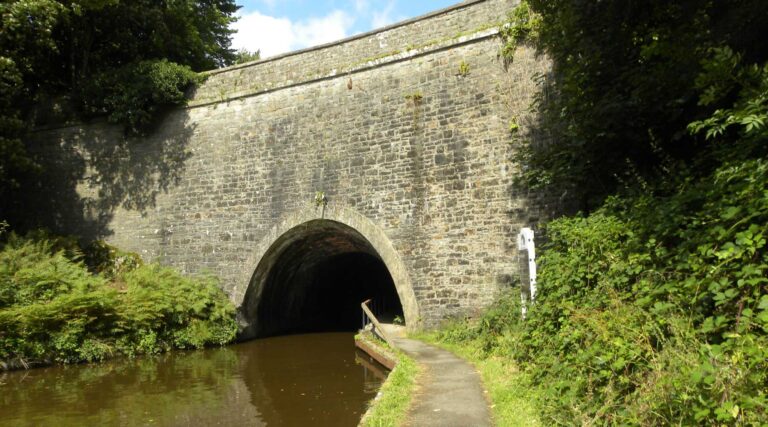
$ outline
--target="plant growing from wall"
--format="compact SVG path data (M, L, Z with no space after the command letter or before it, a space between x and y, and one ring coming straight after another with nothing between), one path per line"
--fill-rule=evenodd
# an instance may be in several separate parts
M517 117L513 117L510 121L508 129L509 129L510 134L514 135L518 134L520 130L520 126L517 122Z
M421 91L418 90L410 94L405 95L405 99L407 100L413 111L413 124L414 130L418 129L418 123L420 116L420 108L423 102L423 95Z
M507 21L502 24L499 29L499 35L502 40L502 44L499 54L508 65L513 60L515 52L519 44L527 40L535 41L539 35L539 30L542 22L539 14L532 11L527 1L523 0L513 11L509 13Z
M466 61L462 60L459 65L458 70L458 76L465 77L470 73L470 65Z
M510 120L508 127L508 130L511 137L510 144L520 141L521 137L520 132L521 128L517 121L518 120L516 116L513 116Z
M314 203L316 207L323 207L327 206L328 202L328 200L326 196L324 191L316 191L314 199Z
M415 91L415 92L405 95L405 99L411 101L415 107L416 106L421 105L421 103L423 99L423 95L421 91Z

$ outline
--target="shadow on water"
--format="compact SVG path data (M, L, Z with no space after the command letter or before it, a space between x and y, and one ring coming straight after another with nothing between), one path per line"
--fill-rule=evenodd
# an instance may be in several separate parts
M356 352L350 332L286 336L256 340L228 347L190 352L180 352L131 360L114 360L99 364L44 368L0 374L0 426L54 426L59 427L93 425L137 426L142 425L173 426L252 425L261 426L355 426L384 379L384 371Z

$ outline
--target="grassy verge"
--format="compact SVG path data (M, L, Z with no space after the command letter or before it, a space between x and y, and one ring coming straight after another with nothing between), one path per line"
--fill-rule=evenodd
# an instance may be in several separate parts
M376 398L372 400L368 410L359 424L364 427L392 427L399 426L404 423L408 408L410 407L416 386L416 379L421 370L415 361L401 352L391 349L383 342L367 339L366 343L382 348L385 353L393 355L397 360L397 365L391 372L382 386L380 391Z
M418 334L412 337L444 348L458 355L471 363L478 369L485 387L489 394L493 418L496 425L508 427L537 427L542 425L539 419L531 397L532 389L528 385L528 380L524 373L519 370L512 359L501 355L491 354L482 351L483 343L477 339L458 342L449 342L441 338L440 332Z

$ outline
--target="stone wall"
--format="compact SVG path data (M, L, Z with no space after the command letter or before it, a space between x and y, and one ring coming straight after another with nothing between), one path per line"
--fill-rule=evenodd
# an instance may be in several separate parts
M363 216L385 234L402 262L418 306L418 320L429 327L447 316L475 312L492 301L517 276L516 237L519 228L536 220L539 214L530 209L530 198L513 186L514 156L517 139L530 137L534 120L528 108L537 88L533 76L547 73L551 65L528 47L520 47L508 68L497 56L500 42L494 26L511 4L505 0L468 1L437 13L338 43L211 73L188 107L170 112L156 132L144 139L128 140L114 127L101 123L37 131L33 144L54 155L59 174L49 185L63 187L44 209L58 209L58 227L90 236L104 236L111 243L189 272L211 270L222 278L223 285L235 301L240 301L254 269L259 245L283 218L313 209L315 192L324 191L331 211L351 211ZM523 127L520 135L511 134L508 127L513 119Z
M469 0L449 8L352 37L345 40L282 55L251 63L209 72L206 84L197 90L190 105L199 105L276 90L319 79L339 77L383 63L438 49L464 40L477 33L489 30L493 31L506 17L506 12L517 4L520 0Z

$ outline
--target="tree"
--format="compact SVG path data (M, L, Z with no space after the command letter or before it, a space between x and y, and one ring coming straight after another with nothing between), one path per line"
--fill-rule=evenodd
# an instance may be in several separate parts
M760 63L768 59L768 46L764 42L768 11L761 0L702 1L698 0L633 2L614 0L596 2L589 0L530 0L531 9L540 15L540 27L537 32L540 46L553 59L555 66L549 97L540 105L545 128L555 132L558 143L527 153L531 164L528 182L545 186L564 187L580 198L582 209L588 210L599 205L603 198L626 184L669 177L671 165L685 165L696 161L699 172L707 174L717 164L703 155L713 147L700 136L691 134L686 128L690 122L708 117L718 108L733 102L738 89L720 98L719 102L705 105L698 102L703 90L696 82L712 49L725 46L740 54L745 64Z
M237 56L230 46L230 24L236 20L234 14L238 9L233 0L176 0L159 2L152 0L8 0L0 3L0 158L0 205L7 206L14 191L18 189L27 174L40 170L24 149L21 139L25 131L32 127L31 114L36 106L55 98L75 106L84 115L105 114L111 121L125 124L128 132L139 133L149 126L159 106L183 103L185 88L199 80L194 72L230 65ZM6 214L0 209L0 218Z
M234 62L236 64L241 64L249 62L256 61L261 59L260 50L257 50L253 52L243 48L236 52L236 58Z

